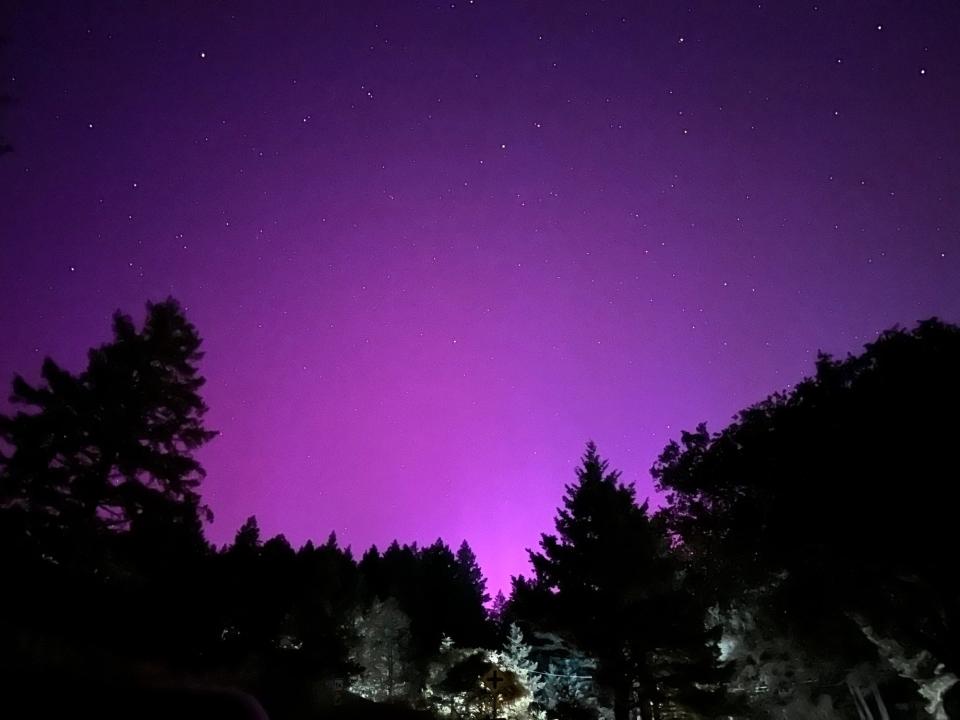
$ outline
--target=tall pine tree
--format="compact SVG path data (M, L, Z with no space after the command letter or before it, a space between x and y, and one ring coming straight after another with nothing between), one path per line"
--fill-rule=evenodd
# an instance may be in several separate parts
M128 530L140 525L152 528L157 517L196 531L196 519L210 517L196 492L205 472L193 453L217 434L202 427L207 407L198 393L204 382L198 371L201 339L173 298L161 303L148 304L146 321L139 331L129 317L118 312L113 319L113 340L90 351L86 370L75 376L48 359L43 364L41 383L35 387L19 376L14 378L12 401L28 409L0 418L0 434L11 451L0 456L0 508L16 514L32 536L43 543L42 552L55 558L75 541L113 530ZM67 542L53 545L57 537Z
M20 409L0 418L0 526L5 552L3 572L13 591L3 594L4 617L17 617L20 625L63 635L138 652L184 652L199 633L194 626L205 610L181 602L191 591L200 595L201 565L209 550L201 530L210 513L203 507L198 491L204 472L194 453L216 434L202 426L207 408L199 393L204 381L199 372L201 338L174 299L148 304L145 323L138 330L131 318L118 312L113 319L113 339L89 352L86 368L73 374L46 358L36 386L16 375L11 400ZM59 599L68 594L71 599L65 608Z
M569 636L577 646L598 660L596 679L612 696L615 718L625 720L633 707L639 707L643 717L656 717L658 707L671 696L670 675L676 675L693 684L699 671L713 668L703 622L705 614L697 611L682 583L682 573L659 521L648 516L646 503L637 506L634 488L621 483L619 471L611 471L591 441L577 471L577 483L568 486L556 520L557 535L542 535L541 552L530 552L536 581L514 583L518 610L527 604L546 613L542 618L529 617L534 624L548 624Z

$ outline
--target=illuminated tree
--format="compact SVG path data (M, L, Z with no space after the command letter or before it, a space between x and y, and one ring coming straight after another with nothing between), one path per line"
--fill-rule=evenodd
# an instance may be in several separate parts
M441 642L438 654L428 665L423 696L426 703L436 715L463 718L484 717L486 693L481 684L482 674L492 665L493 655L489 650L473 648L461 648L456 646L451 637L445 636Z
M524 642L523 634L517 624L511 624L504 649L495 654L495 659L498 666L516 678L516 682L522 690L515 701L504 706L504 716L508 718L529 718L539 713L534 706L544 687L543 675L537 670L537 663L532 656L532 648Z
M376 701L384 701L410 698L412 692L410 658L410 619L402 612L394 599L389 598L385 601L375 600L367 611L357 616L354 625L357 640L350 653L350 659L362 668L360 675L351 683L349 690L365 698Z

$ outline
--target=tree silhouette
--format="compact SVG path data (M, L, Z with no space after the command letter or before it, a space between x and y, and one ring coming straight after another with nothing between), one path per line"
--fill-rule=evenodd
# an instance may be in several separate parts
M43 363L41 384L35 388L20 376L14 377L12 402L29 409L0 418L0 437L13 451L0 456L0 505L8 512L18 513L44 554L60 560L107 532L137 529L138 524L164 517L171 523L195 528L197 517L210 518L196 491L205 473L193 453L217 434L204 428L201 420L207 409L198 392L204 382L198 371L201 339L173 298L159 304L148 303L145 325L138 331L130 317L117 312L113 320L113 340L89 352L87 368L75 376L48 358Z
M112 341L89 351L87 367L76 375L45 359L37 386L16 375L11 400L22 409L0 418L0 522L6 543L6 576L14 590L4 595L5 617L14 617L20 625L138 652L192 654L194 632L204 613L181 602L192 582L202 577L201 566L209 550L202 532L203 521L210 517L197 492L204 473L193 453L216 434L202 427L206 406L198 393L204 382L198 371L201 339L174 299L148 304L146 319L140 330L126 314L114 315ZM66 608L57 599L66 596L72 599Z
M653 471L661 489L669 493L669 524L702 566L710 569L713 583L727 601L764 586L770 618L777 618L782 633L806 638L810 650L821 642L820 657L846 656L850 663L875 660L878 652L928 698L932 712L940 712L941 699L960 671L960 578L955 571L960 539L954 529L960 491L957 481L956 437L960 434L960 329L931 318L910 331L895 328L881 334L861 355L839 360L820 354L814 376L739 413L729 427L711 435L704 424L666 447ZM853 634L873 647L858 647Z
M258 553L261 546L261 534L258 522L256 516L250 516L241 526L236 533L234 543L230 548L230 552L235 553L245 553L252 556Z
M475 554L467 541L463 540L456 554L456 561L460 577L465 589L469 590L475 601L481 605L487 602L490 598L486 591L486 581L480 568Z
M499 634L504 635L508 624L506 621L508 612L508 599L502 590L498 590L495 596L488 612L488 616L490 620L496 627Z
M514 584L515 602L533 611L527 618L542 616L548 623L567 632L578 646L598 660L597 681L612 693L615 717L623 720L637 704L645 717L654 715L659 705L669 697L668 685L685 667L684 681L693 681L693 665L713 666L703 624L705 609L692 600L683 587L679 567L659 522L647 515L647 504L636 505L634 488L620 483L618 471L610 471L591 441L577 471L577 483L568 486L556 519L557 535L542 535L540 552L529 553L536 577L532 584L520 579Z
M359 564L361 595L365 602L393 597L411 620L411 649L418 672L425 673L429 661L436 652L443 637L448 635L459 645L465 647L485 647L493 644L495 634L483 604L487 599L484 579L469 544L464 542L455 555L442 540L438 540L425 548L393 542L382 555L373 547L364 554Z

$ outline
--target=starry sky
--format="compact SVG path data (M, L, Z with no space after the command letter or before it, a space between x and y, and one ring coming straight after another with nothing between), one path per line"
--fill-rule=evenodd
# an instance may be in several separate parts
M15 150L0 157L0 376L36 378L43 355L80 370L87 348L109 338L109 318L118 307L142 320L146 300L177 296L205 339L208 425L223 432L200 456L209 473L202 492L217 517L208 534L221 544L245 518L256 513L265 534L284 533L295 544L336 534L358 552L375 543L469 539L495 591L527 568L525 551L546 531L589 438L643 497L655 496L648 471L666 442L705 419L717 430L739 409L810 374L817 351L856 352L880 330L935 315L960 322L960 5L954 2L523 2L516 0L277 2L31 2L7 7L0 58L0 91L13 97L0 116L0 130Z

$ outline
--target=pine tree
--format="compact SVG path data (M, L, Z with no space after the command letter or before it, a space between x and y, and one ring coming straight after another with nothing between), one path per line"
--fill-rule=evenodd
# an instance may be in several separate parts
M232 552L241 552L256 553L261 546L261 534L256 516L250 516L241 526L236 533L234 542L231 548Z
M496 659L501 669L515 676L517 682L525 692L517 701L504 707L504 716L508 718L527 718L535 714L534 706L540 698L545 684L543 676L537 669L537 662L532 656L532 648L524 642L523 634L517 624L511 624L504 649L498 653Z
M473 593L481 606L491 599L486 591L486 581L480 568L475 554L465 539L461 544L456 554L456 562L462 578Z
M503 624L506 620L506 616L508 608L508 601L502 590L498 590L496 595L490 608L488 614L491 620L497 625L498 629L503 627Z
M549 662L543 690L544 705L550 717L565 718L582 714L580 711L597 712L598 700L592 677L596 666L581 654L553 659Z
M16 376L11 401L21 407L11 415L0 416L0 536L5 552L5 578L12 589L2 596L2 615L78 642L91 642L123 652L195 658L204 631L198 625L211 612L204 601L183 602L191 593L206 598L204 565L211 551L203 535L203 523L211 518L197 491L205 472L194 455L216 434L202 425L207 408L199 394L204 381L199 372L201 338L174 299L147 305L146 321L139 329L129 317L118 312L113 319L113 339L89 352L85 369L70 373L48 358L43 363L40 382L34 385Z
M517 607L540 607L547 616L528 618L537 623L549 623L569 634L577 645L597 659L597 681L612 697L616 720L626 720L631 708L639 705L644 717L656 716L658 706L668 698L674 676L691 686L714 667L697 598L685 589L679 563L671 551L667 535L658 520L647 515L647 504L636 505L634 489L619 482L620 472L610 470L592 442L588 444L574 485L569 484L556 520L557 535L542 535L541 552L530 552L537 579L531 584L521 580L515 583Z
M113 340L90 351L86 369L78 375L70 374L48 358L43 364L41 385L34 387L18 375L14 380L12 401L31 410L0 417L0 436L12 452L0 454L0 508L16 514L42 546L40 552L56 558L74 554L104 532L134 530L141 524L155 529L160 518L193 534L197 518L210 519L209 511L201 505L197 489L205 473L193 454L217 434L202 427L206 407L198 392L204 382L198 371L201 339L173 298L161 303L147 305L147 319L138 331L131 318L118 312L113 319Z

